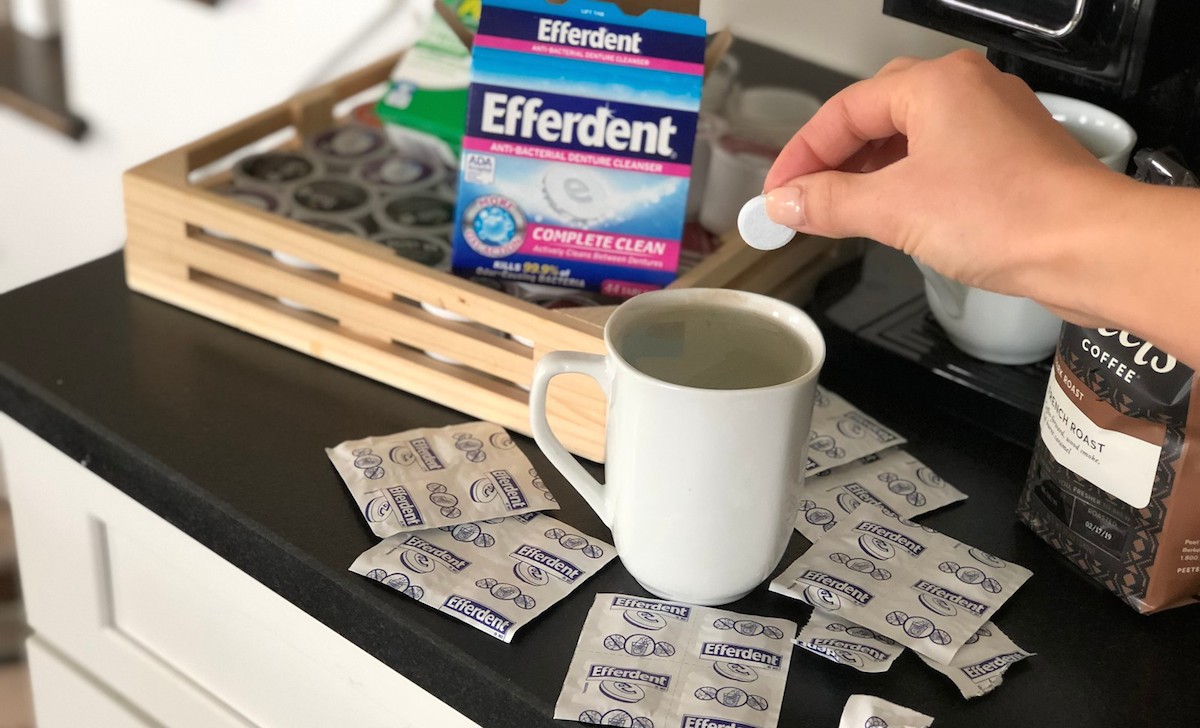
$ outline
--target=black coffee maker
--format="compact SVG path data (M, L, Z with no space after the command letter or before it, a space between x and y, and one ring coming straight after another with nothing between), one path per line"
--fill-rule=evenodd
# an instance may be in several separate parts
M1196 0L884 0L882 12L986 46L989 59L999 68L1023 78L1033 89L1077 97L1111 109L1127 120L1139 132L1138 148L1175 146L1194 170L1200 160L1200 3Z
M1026 80L1033 89L1082 99L1110 109L1126 119L1138 133L1137 148L1173 146L1193 170L1200 171L1200 0L883 0L884 13L984 45L993 64ZM893 388L922 393L922 401L937 403L940 410L960 415L1025 448L1034 444L1049 371L1049 360L1026 366L1000 366L975 359L954 348L932 316L926 302L921 275L903 255L882 246L871 246L859 267L829 277L812 309L831 343L843 347L843 362L866 362L855 376L880 378Z

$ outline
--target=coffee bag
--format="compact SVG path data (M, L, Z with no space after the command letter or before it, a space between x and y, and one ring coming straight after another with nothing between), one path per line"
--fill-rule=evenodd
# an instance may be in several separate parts
M1131 332L1109 329L1087 329L1068 324L1063 327L1041 416L1040 431L1026 485L1017 509L1022 520L1047 542L1138 611L1150 613L1200 601L1200 391L1192 369ZM1143 181L1194 186L1194 178L1182 170L1170 175L1171 160L1156 153L1140 153L1135 160Z

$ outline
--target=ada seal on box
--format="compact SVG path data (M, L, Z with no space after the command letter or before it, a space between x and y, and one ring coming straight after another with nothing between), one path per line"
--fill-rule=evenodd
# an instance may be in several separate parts
M556 4L540 0L495 0L484 8L474 45L455 230L453 267L457 274L556 285L623 297L669 285L677 271L703 72L705 25L699 17L654 10L628 17L616 4L579 0Z

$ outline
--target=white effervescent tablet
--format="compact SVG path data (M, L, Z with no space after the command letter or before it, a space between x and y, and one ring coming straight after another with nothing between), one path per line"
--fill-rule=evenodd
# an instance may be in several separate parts
M793 229L775 222L769 218L766 209L767 196L763 194L751 199L744 204L738 215L738 230L744 241L752 247L761 250L774 250L784 246L791 240L795 233Z

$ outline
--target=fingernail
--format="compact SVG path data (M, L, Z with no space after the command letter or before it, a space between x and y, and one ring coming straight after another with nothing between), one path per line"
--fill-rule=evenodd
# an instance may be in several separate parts
M795 187L786 186L775 189L767 194L766 209L767 215L776 223L790 227L802 227L807 223L804 208L803 190Z

